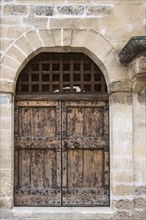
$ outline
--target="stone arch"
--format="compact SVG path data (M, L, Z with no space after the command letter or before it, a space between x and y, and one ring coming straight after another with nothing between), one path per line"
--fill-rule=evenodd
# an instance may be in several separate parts
M122 67L117 58L117 54L114 48L103 36L96 32L92 30L83 30L59 29L50 29L52 30L44 29L40 29L36 30L33 30L26 33L14 42L13 44L2 58L1 77L1 92L10 92L14 93L15 89L15 85L19 74L24 67L30 59L41 52L82 52L88 55L99 67L104 74L107 85L107 87L110 83L127 79L128 75L125 67Z

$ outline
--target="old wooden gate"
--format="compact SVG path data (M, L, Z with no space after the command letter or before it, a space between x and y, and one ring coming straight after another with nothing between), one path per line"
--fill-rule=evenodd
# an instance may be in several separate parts
M82 54L56 54L44 53L29 62L25 69L21 73L18 79L15 106L15 174L14 193L15 205L28 206L109 206L109 170L108 109L108 101L106 91L106 87L103 76L101 72L90 58Z

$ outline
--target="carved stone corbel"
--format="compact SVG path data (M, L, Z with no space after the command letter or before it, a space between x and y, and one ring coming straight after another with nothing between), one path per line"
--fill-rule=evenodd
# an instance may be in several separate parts
M129 68L129 74L131 81L132 86L132 90L135 92L141 92L146 86L146 56L141 56L137 58L132 62L130 63Z
M132 89L135 92L142 92L142 91L146 86L146 36L134 36L136 37L132 37L120 52L118 55L119 59L119 60L123 65L127 66L129 72L129 76L131 81Z

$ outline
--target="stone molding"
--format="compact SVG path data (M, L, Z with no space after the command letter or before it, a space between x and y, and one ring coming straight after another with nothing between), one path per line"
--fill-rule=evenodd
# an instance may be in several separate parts
M1 92L15 92L15 84L17 80L19 74L24 67L30 59L41 52L82 52L88 55L99 67L104 74L107 85L112 82L117 81L122 81L128 79L127 69L120 64L117 59L117 54L114 48L107 39L106 39L100 34L92 30L82 29L78 29L74 30L70 29L36 29L38 30L33 30L26 33L16 40L6 53L2 58L1 63L1 81L3 82L3 86L1 86ZM8 83L11 79L11 85Z
M146 36L134 36L136 37L132 37L120 52L118 55L120 62L125 65L129 63L140 53L144 53L145 52L146 54Z
M0 92L3 93L3 92L6 93L12 93L12 92L14 89L14 83L3 80L0 80Z
M117 81L110 83L108 88L109 94L115 92L130 92L131 90L131 81L129 80L125 80L121 81Z
M29 8L32 14L36 15L34 16L39 16L50 17L54 16L58 17L59 16L63 16L67 17L70 16L91 17L108 16L113 14L114 9L114 5L112 4L108 5L104 4L105 5L100 5L95 3L93 4L89 3L83 4L79 3L71 4L60 4L58 5L54 4L50 4L48 0L48 4L46 5L30 5ZM6 4L5 6L4 4L4 15L25 15L25 17L28 13L28 6L26 5L10 5Z
M141 92L146 86L146 36L134 36L136 37L132 37L121 51L118 55L119 59L120 62L125 65L129 65L128 67L129 71L129 75L131 80L132 88L133 92Z
M110 106L113 105L117 104L132 105L132 93L130 92L113 92L115 93L111 93L109 97L109 100Z
M131 63L129 66L129 73L132 85L132 90L135 92L139 92L143 91L143 90L146 86L146 56L142 56L142 55L136 59L132 62Z

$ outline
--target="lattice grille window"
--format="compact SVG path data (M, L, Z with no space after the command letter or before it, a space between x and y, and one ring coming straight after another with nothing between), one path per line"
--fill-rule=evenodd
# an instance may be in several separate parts
M105 82L104 77L101 71L95 63L87 56L81 53L41 53L30 61L21 73L18 79L16 91L20 94L21 92L26 94L31 93L103 93L101 94L107 93L106 83Z

